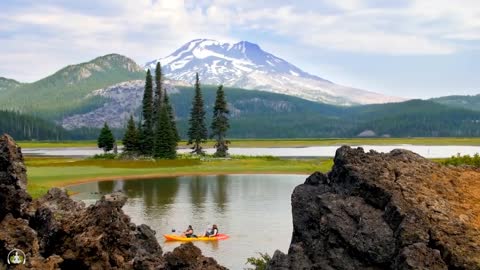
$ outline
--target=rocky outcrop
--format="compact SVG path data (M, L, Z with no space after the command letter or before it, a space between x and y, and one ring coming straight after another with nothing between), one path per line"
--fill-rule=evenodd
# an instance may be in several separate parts
M87 99L95 99L98 101L102 101L103 105L82 113L68 116L62 119L60 124L67 129L72 129L84 127L90 127L101 128L106 121L114 128L124 128L130 116L136 112L141 106L145 84L145 80L133 80L120 83L101 89L95 90L85 97ZM164 80L164 86L166 91L170 95L179 93L179 91L175 86L179 82L168 80Z
M27 180L26 169L20 147L18 147L12 138L7 135L0 136L0 221L9 213L16 217L20 216L23 208L31 201L31 197L27 194L26 190Z
M51 189L45 196L32 201L25 190L26 182L26 172L20 149L9 136L2 136L0 140L0 211L0 269L4 269L6 255L15 248L22 250L26 255L28 263L19 266L15 269L168 269L227 269L217 264L214 259L204 257L199 249L191 245L183 245L171 252L164 255L153 230L144 224L138 226L132 223L129 217L121 209L128 199L122 192L105 195L94 204L87 207L81 202L72 201L64 190L56 188Z
M276 251L267 269L480 269L480 171L470 168L446 167L430 161L410 151L397 150L384 154L371 151L366 153L360 148L354 149L344 146L337 150L332 170L328 174L316 173L312 175L301 185L297 187L292 194L293 234L288 254Z

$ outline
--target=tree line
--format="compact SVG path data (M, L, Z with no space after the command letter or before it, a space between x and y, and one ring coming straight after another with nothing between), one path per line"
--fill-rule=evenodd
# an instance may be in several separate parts
M162 159L172 159L176 158L176 151L180 138L176 124L175 115L166 90L163 86L163 77L160 63L157 63L155 70L155 89L153 85L153 78L149 69L146 73L145 88L142 101L141 116L139 122L135 123L133 115L130 115L126 130L123 137L124 153L128 155L143 156L149 156ZM208 139L208 132L206 124L206 116L199 77L196 72L195 85L195 91L190 112L189 125L187 136L187 145L191 145L192 153L199 155L205 155L202 145ZM226 139L226 133L230 127L228 116L229 112L222 84L217 89L215 104L213 110L213 116L210 129L211 129L210 138L214 138L216 142L214 146L216 149L214 156L221 157L226 157L228 154L228 144L231 142ZM106 122L98 138L98 147L103 149L107 152L113 149L115 144L115 139Z

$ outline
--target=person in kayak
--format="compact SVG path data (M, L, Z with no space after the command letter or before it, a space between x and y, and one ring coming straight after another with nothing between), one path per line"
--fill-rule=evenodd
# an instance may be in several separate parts
M186 231L183 232L181 236L183 237L187 237L188 238L192 237L194 232L193 229L192 225L189 225Z
M205 233L204 237L213 237L217 236L218 232L218 228L216 224L214 224L211 229L208 229Z

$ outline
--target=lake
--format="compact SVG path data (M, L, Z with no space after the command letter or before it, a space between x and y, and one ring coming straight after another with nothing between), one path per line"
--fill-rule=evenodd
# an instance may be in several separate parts
M394 149L400 148L409 150L419 154L424 157L429 158L443 158L450 157L459 153L463 155L467 154L472 155L476 153L480 153L480 146L469 146L449 145L443 146L433 145L413 145L404 144L400 145L360 145L365 151L374 150L378 152L388 152ZM334 157L336 149L341 146L316 146L312 147L290 148L238 148L232 147L228 150L230 154L251 156L262 155L267 155L288 158L325 157ZM102 150L94 148L70 148L30 149L26 148L21 151L28 155L63 156L70 157L83 157L103 153ZM178 153L186 153L190 151L189 149L179 149ZM209 148L205 152L212 154L216 150Z
M305 181L307 176L297 175L220 175L216 176L199 176L177 177L154 179L108 181L87 183L68 187L71 191L80 192L72 197L88 204L94 203L103 194L119 190L123 191L129 198L123 209L137 225L144 223L148 225L157 232L157 237L164 251L172 251L181 242L164 242L163 234L170 234L173 228L180 232L185 230L188 225L192 225L196 234L203 234L208 225L217 224L220 232L228 234L230 238L226 240L209 242L195 242L195 245L201 249L204 255L213 257L221 264L231 269L244 269L247 257L258 256L257 252L266 252L271 255L277 249L287 252L292 232L292 222L290 198L294 188Z

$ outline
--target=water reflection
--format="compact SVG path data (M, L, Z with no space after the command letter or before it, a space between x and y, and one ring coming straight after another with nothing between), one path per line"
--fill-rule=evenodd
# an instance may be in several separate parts
M181 243L175 242L164 242L163 234L170 233L172 229L183 231L188 225L192 225L197 235L203 234L207 227L215 223L219 226L219 232L230 234L230 239L217 242L198 242L194 243L208 256L213 256L221 263L231 269L241 269L245 267L246 258L259 255L255 252L267 252L271 255L277 249L287 252L292 230L290 197L294 187L304 181L305 176L293 175L220 175L216 176L191 176L141 180L122 180L83 184L71 187L73 191L80 192L74 197L91 204L103 194L119 190L123 191L129 198L123 209L136 224L147 224L157 232L157 237L165 251L171 250Z
M227 188L228 187L227 183L228 183L226 175L220 175L215 178L215 182L216 186L212 187L212 191L214 200L216 204L217 210L217 211L221 212L225 209L227 202L228 197Z

